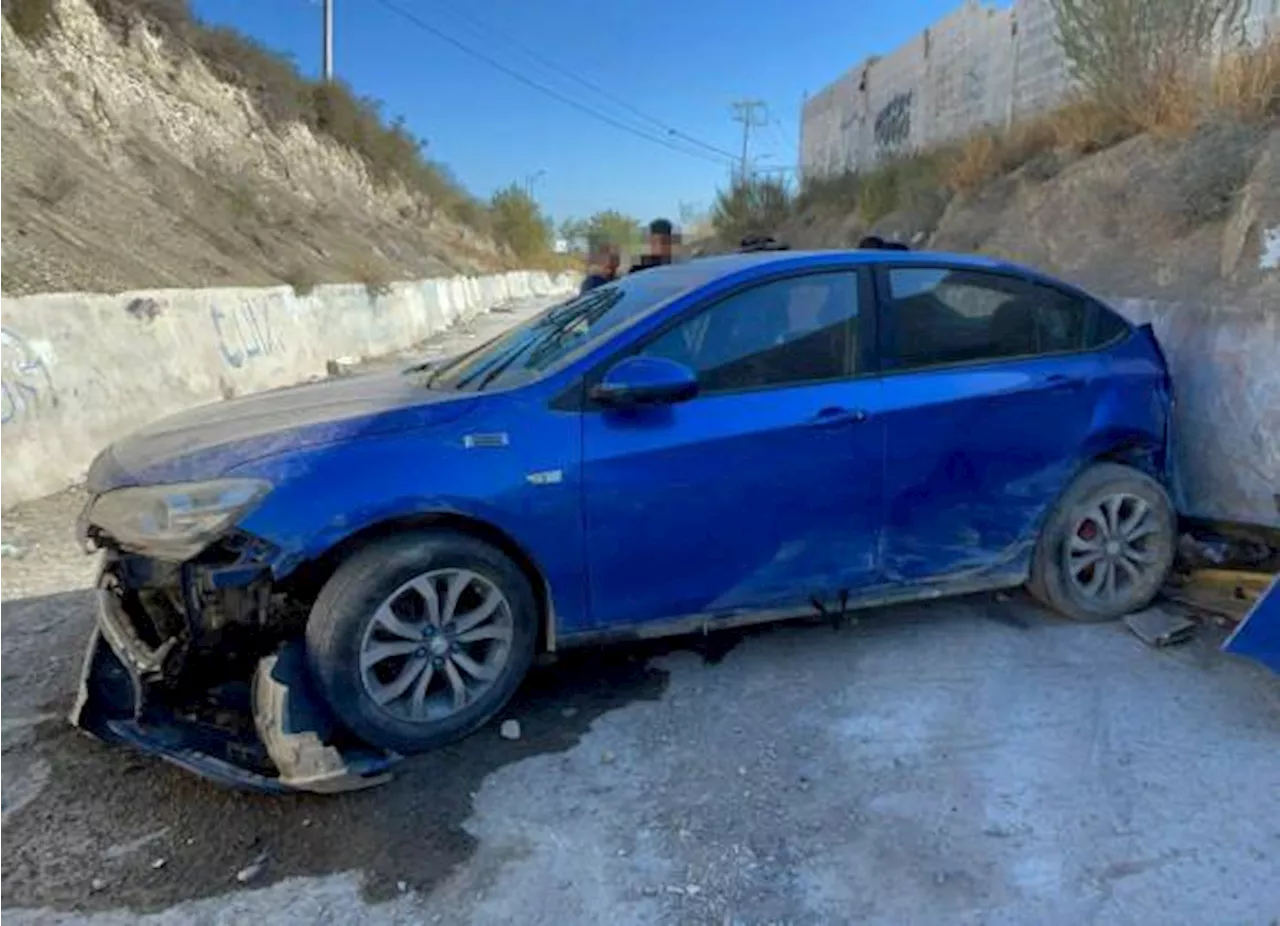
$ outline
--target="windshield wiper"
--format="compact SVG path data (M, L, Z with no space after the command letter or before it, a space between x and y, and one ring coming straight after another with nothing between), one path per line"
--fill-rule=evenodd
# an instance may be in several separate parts
M564 335L576 326L578 322L585 320L587 325L586 334L591 328L617 302L616 298L603 294L601 298L580 304L573 313L561 316L551 328L546 329L542 336L531 338L510 356L499 362L476 386L480 392L525 353L529 353L529 368L541 369L541 363L556 352L565 342Z
M596 293L554 311L536 325L530 329L530 337L516 345L508 352L500 356L489 365L465 377L456 384L459 390L478 378L476 390L481 391L505 371L531 348L539 359L547 355L549 346L558 345L557 337L575 323L585 317L592 325L617 302L621 294L601 290Z

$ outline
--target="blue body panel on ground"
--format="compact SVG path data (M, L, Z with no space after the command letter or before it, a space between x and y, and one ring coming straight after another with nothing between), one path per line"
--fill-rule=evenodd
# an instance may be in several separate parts
M1223 646L1223 651L1255 660L1280 675L1280 577L1276 577L1228 639Z

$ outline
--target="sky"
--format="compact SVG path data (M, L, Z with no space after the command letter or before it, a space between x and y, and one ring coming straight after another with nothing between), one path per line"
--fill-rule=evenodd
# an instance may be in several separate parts
M734 100L760 100L767 104L767 124L752 129L749 154L757 167L791 167L797 162L800 108L805 94L820 90L868 55L887 53L960 4L960 0L900 0L891 4L857 0L655 0L617 4L593 0L334 0L334 73L362 95L382 100L388 116L402 115L411 131L428 142L427 155L446 164L467 189L484 198L513 182L528 184L544 209L556 222L612 208L642 219L708 210L742 148L742 125L731 117ZM291 56L305 74L316 77L321 70L322 12L321 0L194 0L193 7L203 21L234 27ZM490 58L508 72L476 58L398 12L393 7ZM608 119L695 153L690 155L622 129ZM604 117L599 118L529 85L531 81Z

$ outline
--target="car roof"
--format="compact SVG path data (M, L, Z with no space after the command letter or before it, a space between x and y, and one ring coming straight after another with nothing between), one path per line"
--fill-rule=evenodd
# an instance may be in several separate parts
M623 278L629 287L670 291L694 289L724 277L740 275L749 278L759 273L821 267L836 264L843 266L889 264L899 265L944 263L950 266L1009 273L1041 279L1062 285L1059 281L1036 270L1009 262L979 255L924 251L850 250L768 251L740 253L703 257L647 269Z

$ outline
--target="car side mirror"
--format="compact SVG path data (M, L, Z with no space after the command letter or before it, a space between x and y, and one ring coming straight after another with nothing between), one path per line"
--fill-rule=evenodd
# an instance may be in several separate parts
M603 379L590 389L591 400L607 407L619 408L646 405L670 405L691 399L698 394L697 376L689 367L667 358L657 357L631 356L620 361L608 370Z

